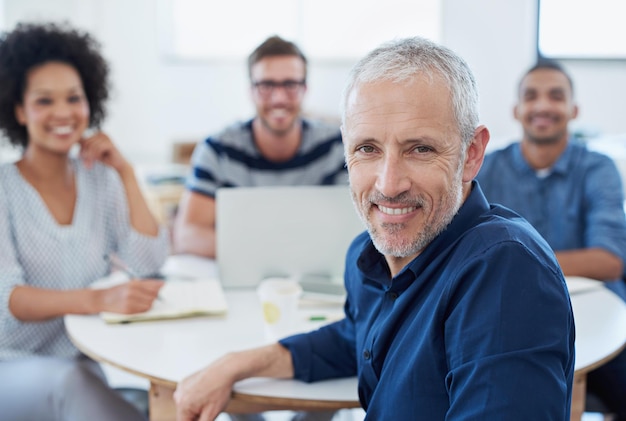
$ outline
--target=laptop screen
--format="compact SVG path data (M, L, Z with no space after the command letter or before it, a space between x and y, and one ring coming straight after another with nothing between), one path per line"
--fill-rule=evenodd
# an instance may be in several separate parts
M265 277L294 277L298 279L326 280L343 284L343 271L346 252L352 240L365 229L352 203L348 186L277 186L273 187L243 187L218 189L216 196L216 223L217 261L220 278L224 287L254 287Z

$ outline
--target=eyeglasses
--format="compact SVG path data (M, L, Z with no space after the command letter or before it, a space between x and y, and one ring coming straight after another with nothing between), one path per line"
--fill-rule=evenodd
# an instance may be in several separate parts
M260 96L265 97L269 97L273 93L276 88L282 88L288 96L294 96L302 91L301 90L307 83L303 80L286 80L281 82L277 82L268 80L261 80L263 81L254 82L253 85L255 89L256 89Z

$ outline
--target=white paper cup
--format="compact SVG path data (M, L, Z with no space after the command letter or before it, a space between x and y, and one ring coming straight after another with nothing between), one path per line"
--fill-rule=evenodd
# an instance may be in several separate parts
M298 305L299 299L302 293L302 289L298 282L291 278L267 278L261 282L257 288L257 292L261 303L263 317L265 328L265 336L268 341L275 341L285 336L292 334L297 326L298 314Z

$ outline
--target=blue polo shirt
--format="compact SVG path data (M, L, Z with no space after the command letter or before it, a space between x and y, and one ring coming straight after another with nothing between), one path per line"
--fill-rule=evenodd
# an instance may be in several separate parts
M551 169L545 174L537 173L523 157L520 144L515 143L487 155L477 178L489 202L498 203L517 212L531 223L555 251L585 248L602 248L622 258L626 264L626 219L624 213L621 177L613 161L605 155L588 150L586 146L570 139L567 147ZM606 283L608 287L626 299L626 286L620 283Z
M451 223L425 250L391 280L385 258L375 248L366 232L356 238L347 253L345 281L348 294L345 306L346 319L310 333L293 336L280 341L292 354L296 378L306 381L358 375L360 402L367 412L366 420L526 420L530 419L569 420L574 363L574 321L564 278L549 246L525 220L506 208L488 204L478 185L474 183L472 192Z

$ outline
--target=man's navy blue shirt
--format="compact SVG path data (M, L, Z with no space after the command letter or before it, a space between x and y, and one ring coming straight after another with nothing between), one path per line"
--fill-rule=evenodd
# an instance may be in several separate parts
M292 336L281 341L292 353L296 379L307 381L358 375L360 400L367 413L366 420L530 420L569 420L574 366L574 321L565 281L551 248L525 220L506 208L488 204L478 185L474 182L472 192L451 223L426 249L391 280L385 258L375 249L368 234L364 233L356 238L347 253L345 281L348 295L345 307L346 318L311 333Z

